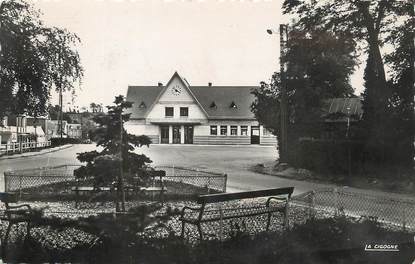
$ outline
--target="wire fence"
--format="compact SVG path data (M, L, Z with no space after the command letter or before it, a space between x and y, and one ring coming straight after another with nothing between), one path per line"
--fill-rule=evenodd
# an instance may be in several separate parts
M58 166L37 168L20 170L8 171L4 172L5 188L5 192L16 192L20 193L20 198L37 196L35 198L45 198L50 199L53 197L60 200L66 196L72 199L74 187L93 187L93 181L87 178L82 180L75 178L74 171L82 165L60 165ZM155 177L151 182L151 187L162 187L165 191L165 195L184 196L214 193L221 192L226 192L227 175L224 174L206 171L194 168L189 168L169 166L158 166L154 169L166 171L166 175L161 177ZM129 197L135 198L131 194ZM145 186L136 186L140 188Z
M357 218L365 217L389 226L407 230L415 231L415 199L408 199L389 197L383 195L351 192L348 188L323 188L301 194L292 198L292 206L304 208L308 213L308 217L330 217L341 214ZM61 202L66 200L68 204L57 209L63 211L74 211L78 212L80 208L74 210L72 201L76 198L72 187L81 185L92 186L92 181L77 181L73 172L81 165L61 165L57 166L22 170L6 171L4 175L6 192L18 192L24 198L34 194L48 202ZM192 197L202 194L226 192L227 175L195 168L189 168L170 166L157 166L156 169L166 171L166 176L154 179L152 183L155 187L163 184L166 191L165 198L174 197ZM91 199L87 199L86 204L79 206L87 211L98 212L100 207L90 203ZM126 196L133 205L136 199L134 193ZM112 204L107 206L113 208Z
M304 206L308 208L309 213L309 217L314 217L317 213L326 217L344 215L356 218L365 218L375 220L380 223L393 228L399 228L405 230L415 231L415 199L388 197L376 194L359 193L351 191L347 188L324 188L304 193L293 197L292 201L294 205Z
M176 183L180 183L188 185L197 186L206 189L206 193L215 192L226 192L227 175L226 174L209 171L196 168L191 168L172 166L161 165L154 168L166 171L166 175L163 179L166 185Z

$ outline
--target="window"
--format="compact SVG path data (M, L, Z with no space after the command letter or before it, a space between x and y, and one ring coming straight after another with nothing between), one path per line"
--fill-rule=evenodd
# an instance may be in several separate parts
M188 107L180 107L180 116L183 117L188 117Z
M242 136L246 136L247 135L248 127L246 126L241 126L241 134Z
M230 129L231 135L237 135L237 126L231 126Z
M220 135L227 135L227 126L220 126Z
M217 135L217 126L210 126L210 134L213 135Z
M146 108L146 104L143 102L141 102L141 104L139 106L140 109L142 109Z
M168 117L173 117L174 115L174 108L172 107L165 107L165 116Z

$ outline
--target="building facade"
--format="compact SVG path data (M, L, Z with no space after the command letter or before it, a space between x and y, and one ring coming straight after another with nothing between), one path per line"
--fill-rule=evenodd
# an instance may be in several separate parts
M131 114L129 122L125 125L128 132L132 134L149 136L154 144L246 144L276 145L276 137L261 126L255 118L250 108L255 97L250 92L256 87L236 86L192 86L176 72L165 86L161 85L155 86L128 86L127 101L133 102L133 107L128 110Z
M47 126L46 125L47 120L43 117L36 118L28 116L22 115L16 116L7 116L2 119L2 124L0 127L0 144L9 144L21 142L34 142L43 143L47 141L45 135L44 130Z

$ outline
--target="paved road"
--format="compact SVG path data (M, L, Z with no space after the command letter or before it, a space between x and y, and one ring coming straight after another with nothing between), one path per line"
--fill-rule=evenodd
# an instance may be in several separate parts
M253 146L205 146L183 145L154 145L149 148L145 147L138 149L136 153L144 153L153 160L153 165L170 165L199 168L219 172L224 172L228 174L228 191L232 192L237 191L277 187L294 186L296 195L302 193L324 187L334 187L334 185L312 183L281 178L274 176L260 174L248 171L249 167L259 163L270 162L278 156L275 147ZM408 221L408 217L414 216L413 203L405 204L387 201L385 203L384 198L391 198L395 196L403 199L407 195L402 195L352 188L347 188L354 193L359 193L347 197L343 197L340 202L344 202L344 208L357 215L373 215L390 222L401 223L403 218L402 214L406 215L407 223L415 226L415 222ZM77 164L76 153L92 150L96 147L92 145L75 145L70 148L42 155L5 160L0 160L0 175L7 170L20 169L67 164ZM321 206L329 206L332 211L332 203L337 200L332 196L328 196L316 202ZM381 199L367 199L366 194L373 194L380 195ZM4 179L0 177L0 190L4 190Z
M251 166L260 163L268 162L276 159L278 154L275 147L267 146L206 146L184 145L151 145L149 148L143 147L137 150L137 153L143 153L149 156L153 161L153 165L171 165L200 168L220 172L224 172L228 174L228 191L249 190L278 187L291 186L295 186L295 194L301 193L319 188L328 187L334 187L334 185L312 183L287 179L274 176L259 174L246 170ZM70 148L42 155L8 160L0 160L0 176L7 170L20 169L67 164L74 164L79 163L76 159L76 153L87 151L95 149L95 145L89 144L87 145L75 145ZM379 194L389 197L409 197L411 196L352 188L348 188L352 191L362 193L368 193ZM3 190L3 177L0 177L0 190Z
M144 153L152 159L154 165L170 165L192 167L220 172L224 172L228 174L228 191L249 190L277 187L294 186L297 194L313 189L320 187L328 187L326 185L290 180L277 177L260 174L248 171L248 167L260 163L272 161L278 156L275 147L259 146L206 146L184 145L153 145L148 148L144 147L137 150L138 153ZM96 147L92 145L75 145L70 148L55 152L31 157L20 158L8 160L0 160L0 176L7 170L32 168L36 167L51 166L63 164L72 164L79 163L76 159L76 153L92 150ZM3 178L1 176L0 189L4 188Z
M34 168L48 166L52 166L64 164L76 164L80 162L76 160L76 153L81 152L87 151L95 149L95 146L91 144L92 145L75 145L69 148L58 151L40 155L34 156L0 160L0 190L3 191L4 189L4 182L3 173L8 170L23 169Z

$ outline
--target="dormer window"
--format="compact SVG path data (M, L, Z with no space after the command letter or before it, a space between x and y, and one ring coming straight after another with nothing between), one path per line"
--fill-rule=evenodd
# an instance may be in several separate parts
M231 106L230 104L230 108L236 109L237 108L237 104L236 106L235 102L232 101Z
M214 101L213 101L210 106L210 108L212 108L216 109L217 107L217 106Z
M140 109L142 109L146 108L146 104L143 102L141 102L141 104L139 106Z

